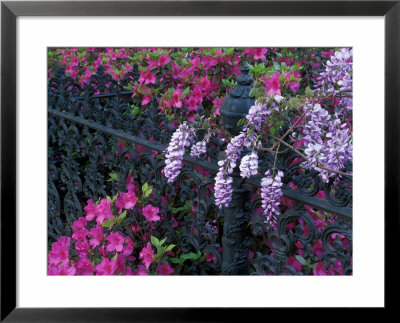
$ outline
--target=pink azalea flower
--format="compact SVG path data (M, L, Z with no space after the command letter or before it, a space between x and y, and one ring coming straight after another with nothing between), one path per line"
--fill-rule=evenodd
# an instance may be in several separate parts
M198 110L198 106L199 106L198 102L195 97L191 96L190 95L188 102L187 102L188 104L187 109L191 111L196 111Z
M97 225L97 226L91 229L89 233L89 236L93 238L89 241L89 244L93 247L97 247L100 243L103 238L103 228L99 225Z
M266 48L255 48L254 51L254 60L260 60L264 62L266 59L265 55L268 51L268 49Z
M281 73L277 72L275 74L268 79L265 80L265 84L266 88L268 91L267 95L275 94L280 95L281 95L280 84L280 79L279 81L280 74Z
M151 73L151 72L150 68L148 71L144 72L140 72L141 77L140 75L139 82L141 84L155 84L156 82L156 75Z
M74 231L76 231L80 229L84 229L87 224L87 221L85 217L80 217L73 223L72 227Z
M209 253L205 252L206 260L208 262L212 262L216 260L216 258L214 254L213 253Z
M140 275L147 276L148 274L147 268L145 266L141 265L139 265L138 268L137 273L136 271L135 275Z
M99 275L113 275L116 269L117 265L115 260L108 260L107 258L103 257L102 262L96 266L96 274Z
M163 264L162 264L158 266L157 265L157 270L160 275L170 275L174 273L174 269L167 263Z
M90 221L94 219L97 215L97 208L96 206L91 199L87 201L87 206L83 209L87 212L86 219L88 221Z
M182 107L182 103L180 99L180 97L182 94L182 90L178 88L174 90L173 95L171 101L172 106L177 108L181 108Z
M142 98L142 102L140 103L144 106L146 106L150 101L151 103L152 95L150 94L144 94Z
M84 241L80 240L78 241L77 241L75 245L75 249L81 254L83 255L87 255L89 253L90 249L90 247L87 241L85 239Z
M322 255L325 250L322 244L321 240L317 240L313 246L312 248L312 252L319 258L321 258Z
M291 90L296 93L297 92L299 91L300 86L300 82L293 81L289 81L291 82L288 82L288 85ZM292 71L291 73L287 74L286 75L287 80L289 80L291 75L294 75L294 77L299 78L300 78L301 75L299 71Z
M113 232L106 238L109 243L106 249L111 252L111 251L116 250L117 252L121 252L123 248L124 238L122 235L116 232Z
M134 247L134 245L130 237L125 237L125 244L126 244L123 249L122 254L123 256L127 257L131 255L133 251Z
M49 254L49 264L57 265L61 263L67 263L69 260L68 255L69 257L69 250L68 250L70 243L71 238L69 237L62 236L57 241L52 244L52 249Z
M86 240L86 237L88 233L88 230L86 228L82 228L84 229L77 230L73 233L72 238L79 241L83 241Z
M50 265L48 269L48 275L59 275L64 276L75 275L76 271L76 268L74 267L70 267L69 264L65 264L65 265L56 266L54 265Z
M117 272L120 272L121 273L125 271L126 267L125 263L125 259L123 255L119 254L117 257L116 262Z
M98 205L97 204L97 209L98 215L96 220L98 224L99 223L105 222L109 219L111 220L113 219L113 215L111 211L111 207L110 202L108 199L102 199Z
M180 72L180 68L179 66L174 63L176 62L172 62L171 67L172 65L172 75L173 79L177 79L179 78L181 79L183 75L181 71Z
M76 271L76 275L93 275L93 267L90 261L87 257L82 257L80 260L75 263Z
M136 203L137 202L135 192L134 194L133 190L128 190L128 192L126 193L120 193L120 195L115 201L115 206L119 208L119 212L121 213L121 210L124 209L130 209L134 207Z
M200 81L199 85L200 85L201 90L205 91L209 88L210 84L210 80L206 77L203 77Z
M316 264L314 269L313 270L313 274L316 275L329 275L329 274L325 269L322 261Z
M293 256L292 256L287 260L286 264L292 266L295 270L297 273L301 272L302 268L303 265Z
M131 189L133 192L134 186L134 181L130 173L128 173L128 175L126 179L126 186L129 192Z
M150 222L152 221L156 221L160 220L160 217L156 214L158 214L159 210L157 207L153 207L153 206L149 204L143 210L143 215L145 216L146 220Z
M162 67L163 66L169 63L170 61L170 57L168 56L164 53L159 57L158 62L158 66Z
M148 269L150 265L151 265L153 261L154 253L150 242L148 242L146 246L141 251L139 257L142 261L146 267Z

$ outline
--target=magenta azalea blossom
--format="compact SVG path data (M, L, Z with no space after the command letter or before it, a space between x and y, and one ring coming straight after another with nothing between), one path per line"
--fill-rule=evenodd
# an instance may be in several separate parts
M91 229L89 233L89 236L93 238L89 241L89 244L93 247L97 247L100 243L103 238L103 230L101 226L99 225L97 225L97 226Z
M69 237L62 236L57 241L52 244L52 248L49 254L49 264L57 265L61 263L67 263L69 260L68 255L69 257L69 247L71 238Z
M143 83L147 85L150 84L155 84L156 82L156 75L151 73L151 71L149 70L145 72L140 72L141 77L140 75L139 82L140 84L144 84Z
M152 222L152 221L156 221L160 220L160 217L157 215L159 211L159 208L153 206L149 204L143 210L143 214L147 220L147 221Z
M113 215L111 211L111 207L110 202L108 199L104 199L100 201L100 202L97 206L97 210L98 214L97 219L96 218L98 224L99 223L105 222L109 219L111 220L113 219Z
M139 265L138 268L137 272L134 274L137 275L142 276L140 275L147 276L148 274L148 272L146 267L142 265Z
M266 59L265 55L268 51L268 49L266 48L255 48L254 51L254 60L260 60L264 62Z
M277 72L275 74L268 79L265 80L265 84L267 91L268 89L267 95L275 94L280 95L281 95L280 82L280 78L279 80L280 74L281 73Z
M82 257L80 260L75 263L76 270L76 274L79 275L93 275L93 267L90 261L87 257Z
M117 252L121 252L123 248L124 238L122 235L116 232L113 232L106 238L109 243L107 246L106 250L112 252L110 251L116 250Z
M83 229L77 230L73 233L72 238L78 241L82 241L86 240L86 237L88 233L88 230L85 228L81 228Z
M108 260L108 259L104 257L101 262L101 263L96 266L96 274L99 275L113 275L117 267L116 261L114 260Z
M164 53L159 57L158 62L158 66L162 67L170 62L170 57L168 56Z
M69 264L64 264L66 265L61 265L57 266L53 265L49 265L48 270L48 275L57 275L66 276L75 275L76 271L76 268L74 267L70 267Z
M134 194L133 190L129 190L127 193L121 193L119 197L115 199L115 206L119 208L120 212L121 212L122 209L130 209L134 207L137 201L135 193Z
M81 230L79 229L84 229L87 224L87 219L86 221L85 217L81 217L79 218L73 223L72 227L74 231Z
M157 270L160 275L170 275L174 273L174 269L167 263L163 264L162 264L158 266L157 265Z
M140 253L139 257L142 261L146 267L148 269L151 264L152 264L154 256L154 251L153 253L152 247L150 242L148 242L146 246L147 247L144 247Z
M96 206L91 199L87 201L87 206L83 209L87 212L86 219L88 221L90 221L94 219L97 215L97 208Z

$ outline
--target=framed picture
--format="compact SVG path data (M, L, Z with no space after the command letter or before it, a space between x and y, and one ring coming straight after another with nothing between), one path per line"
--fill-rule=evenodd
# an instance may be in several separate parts
M1 159L1 320L7 322L27 321L82 322L94 320L102 322L145 321L185 321L234 320L238 308L263 312L270 307L389 307L388 288L383 279L390 274L389 257L395 250L389 239L398 232L398 218L389 214L398 214L398 136L397 127L399 102L400 8L398 1L109 1L73 1L3 1L1 7ZM280 48L342 48L345 55L354 53L354 180L354 214L336 201L336 213L352 218L354 225L354 261L347 277L287 277L293 267L272 268L272 276L235 276L244 273L239 270L230 277L215 275L211 277L190 276L178 277L119 277L74 277L48 276L49 272L59 275L59 262L48 268L48 249L61 235L56 223L51 229L47 227L48 206L47 195L51 193L47 185L47 154L52 140L47 115L64 117L65 108L57 110L61 103L49 95L63 76L51 66L51 55L56 55L60 48L106 48L114 52L113 48L169 48L168 55L176 46L193 48L220 47L233 56L237 48L275 48L280 56ZM149 186L141 179L139 193L128 192L105 200L120 205L119 217L99 222L104 229L124 219L122 209L135 197L149 195L156 185ZM298 92L295 68L285 71L280 64L271 67L265 84L268 94L280 95L281 88L273 86L272 79L283 75L289 91ZM108 83L104 92L89 75L81 85L85 90L75 95L74 100L89 93L100 109L111 103L104 98L113 86ZM313 299L311 290L321 285L321 279L330 296L327 300ZM156 220L155 208L145 208L143 203L143 217L153 225ZM357 299L356 295L367 282L371 290ZM302 291L302 300L286 291L291 288ZM315 264L302 264L309 267L302 274L316 272ZM174 270L168 265L154 268L154 272ZM141 114L134 109L136 103L129 98L130 113ZM144 70L139 65L140 72L132 73L132 78L144 77ZM116 79L123 71L109 69ZM93 266L100 272L101 263L93 260ZM149 244L156 248L160 241L156 239ZM198 114L198 105L188 120ZM212 247L204 257L213 257ZM80 114L68 119L76 123ZM253 295L252 300L245 299L240 295ZM340 174L353 176L341 168ZM208 78L199 78L199 82L209 82ZM164 95L161 105L170 100ZM86 136L91 138L87 131L77 136ZM107 172L110 183L114 174ZM290 196L295 200L300 198L294 193ZM343 268L335 274L345 275ZM89 122L82 126L97 127ZM176 92L171 88L171 101ZM188 254L193 259L202 255ZM121 142L113 142L122 149ZM252 64L251 75L256 75ZM142 105L146 97L141 94ZM55 125L54 134L60 131ZM76 179L72 185L80 185ZM318 206L326 210L324 203ZM268 288L270 296L264 295ZM297 261L306 261L300 256ZM321 268L324 276L327 269ZM176 262L186 260L174 258Z

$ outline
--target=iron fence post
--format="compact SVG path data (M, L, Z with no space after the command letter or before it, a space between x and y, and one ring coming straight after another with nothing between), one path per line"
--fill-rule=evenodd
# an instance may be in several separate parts
M243 179L240 177L239 166L237 166L231 175L233 179L232 188L233 188L232 199L228 207L222 207L222 212L224 219L223 237L222 238L223 258L221 271L223 275L244 275L248 274L248 257L250 242L249 227L251 194L249 190L245 188ZM220 108L221 120L223 126L233 137L239 133L241 128L237 126L238 121L246 116L250 108L255 102L254 98L249 95L252 87L252 79L249 73L249 67L246 65L241 68L241 74L238 78L237 85L224 100Z

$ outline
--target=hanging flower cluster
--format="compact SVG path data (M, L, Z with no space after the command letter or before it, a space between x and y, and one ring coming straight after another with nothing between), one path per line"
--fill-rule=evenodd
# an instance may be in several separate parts
M168 178L168 182L173 182L178 176L182 167L183 156L185 152L185 147L190 146L191 143L193 143L194 136L194 132L192 128L185 122L178 127L178 128L174 133L172 137L169 145L166 152L166 161L165 159L166 166L164 169L164 175Z
M264 175L266 176L261 180L261 190L262 204L263 212L266 216L265 223L271 224L271 225L276 223L276 216L280 214L279 209L280 201L283 194L281 189L282 185L282 178L284 175L282 171L278 171L275 177L272 176L270 170L267 170Z
M319 104L315 104L313 108L309 110L309 120L304 128L303 134L305 135L304 139L305 153L308 159L302 163L306 168L310 169L314 168L319 172L319 176L324 182L328 182L331 177L338 175L336 171L340 171L344 167L344 163L348 160L352 160L352 155L351 132L347 124L342 122L338 119L333 119L326 109L322 108ZM324 168L321 168L322 164Z

